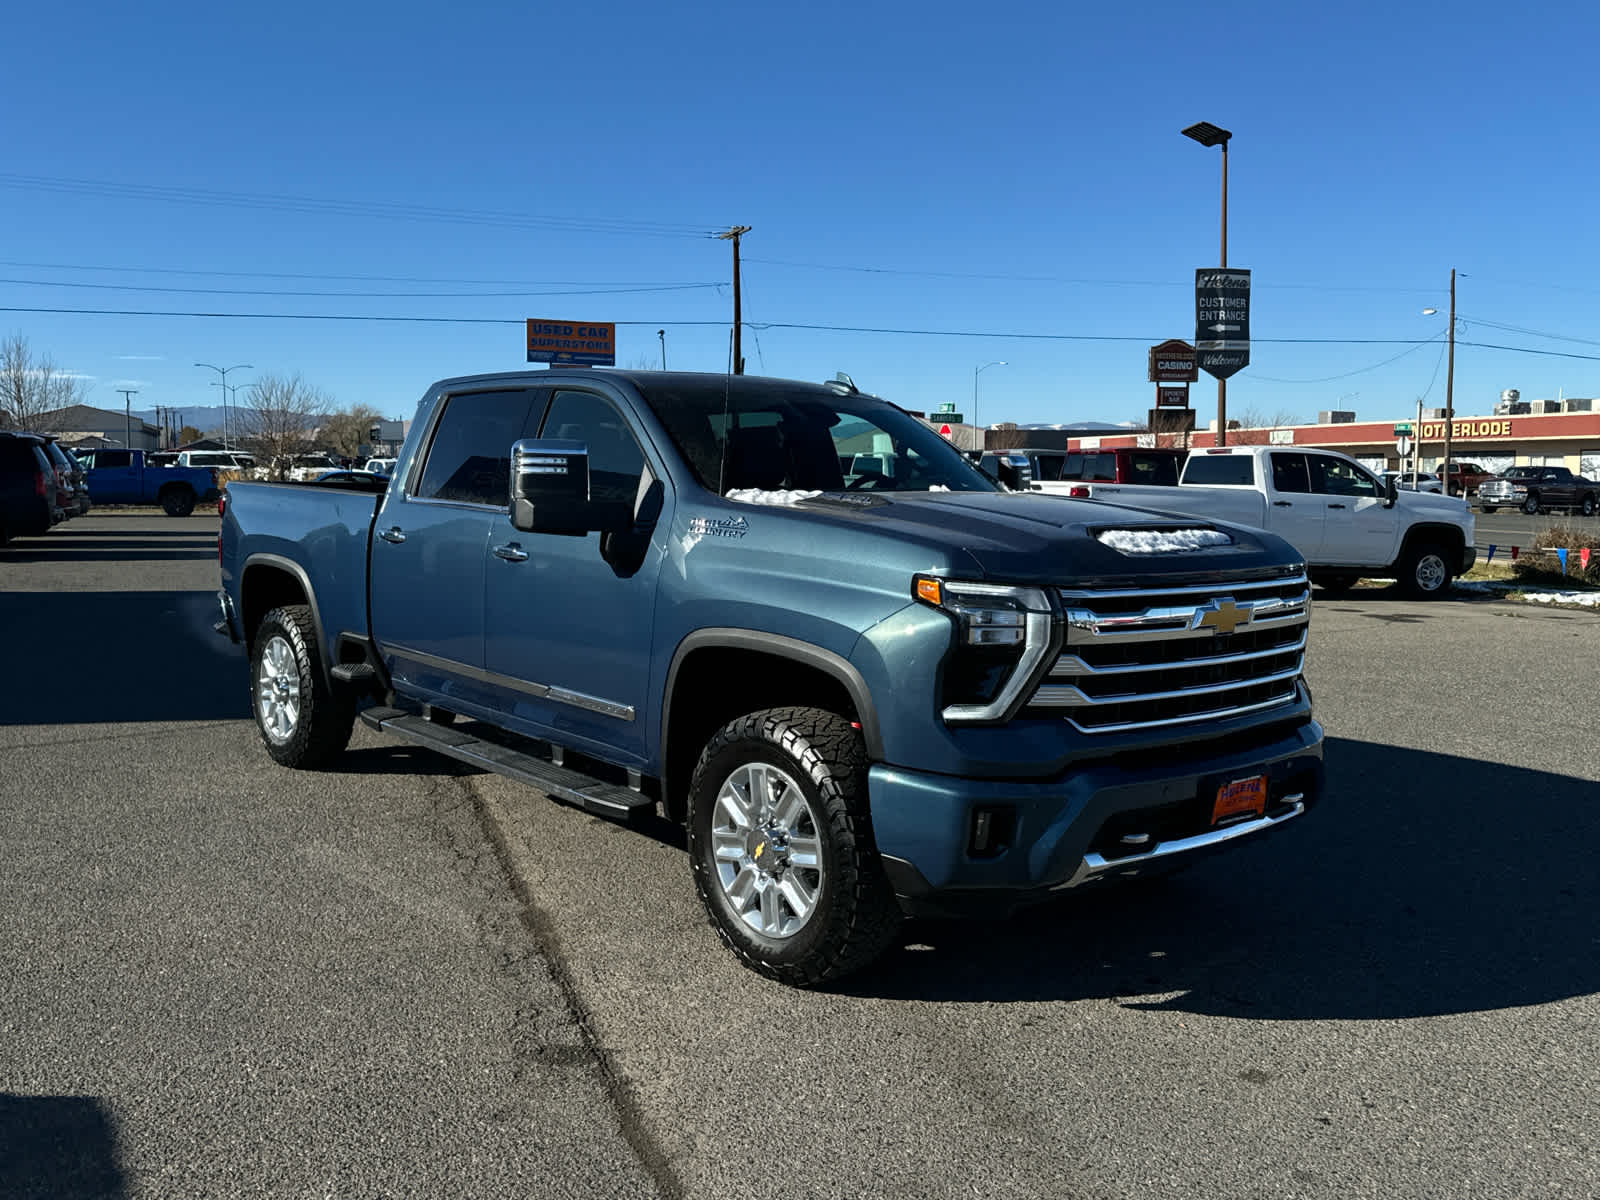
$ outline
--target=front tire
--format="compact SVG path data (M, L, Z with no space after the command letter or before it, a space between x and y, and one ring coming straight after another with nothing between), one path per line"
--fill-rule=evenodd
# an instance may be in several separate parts
M720 729L702 752L690 785L688 826L690 856L697 890L720 939L753 971L793 986L812 986L840 978L871 963L892 941L901 917L875 847L868 810L866 751L859 731L841 716L815 708L767 709L741 717Z
M1447 594L1454 577L1450 556L1441 545L1430 543L1423 543L1410 548L1403 556L1397 576L1402 589L1413 598L1432 599Z
M251 657L252 710L266 750L277 763L294 768L315 768L326 764L346 748L352 732L356 707L353 698L333 693L325 676L311 608L302 604L269 610L255 635Z
M1595 494L1586 494L1582 499L1580 508L1583 516L1594 516L1597 506Z
M1527 515L1539 515L1541 508L1538 494L1529 492L1522 506L1522 511Z
M161 493L159 499L164 512L171 517L186 517L193 511L196 501L194 492L186 487L173 487Z

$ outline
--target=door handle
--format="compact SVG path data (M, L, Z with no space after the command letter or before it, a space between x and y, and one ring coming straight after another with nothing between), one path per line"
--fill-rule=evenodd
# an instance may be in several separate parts
M521 549L520 545L515 543L493 547L493 552L495 556L509 562L519 562L526 561L529 556L527 552Z
M1279 507L1292 507L1292 502L1284 500L1273 501L1274 506Z
M387 530L380 531L377 536L389 543L396 544L402 543L406 540L405 535L397 525Z
M1345 509L1346 505L1342 503L1331 503L1327 506L1331 509Z

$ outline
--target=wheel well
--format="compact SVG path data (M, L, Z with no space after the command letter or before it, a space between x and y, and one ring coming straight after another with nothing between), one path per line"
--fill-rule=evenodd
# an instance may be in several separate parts
M1435 543L1440 545L1445 549L1459 552L1465 548L1465 535L1459 528L1451 525L1419 525L1408 531L1396 561L1392 566L1397 567L1418 544Z
M247 650L253 643L254 635L266 613L279 606L308 603L309 599L299 580L291 572L269 565L247 567L242 577L240 587L242 636Z
M685 815L688 785L702 749L716 731L738 716L772 707L797 706L820 708L858 722L861 718L844 683L819 668L775 654L741 648L709 647L689 652L679 664L668 700L668 724L664 731L666 758L663 764L663 795L668 816L681 821Z

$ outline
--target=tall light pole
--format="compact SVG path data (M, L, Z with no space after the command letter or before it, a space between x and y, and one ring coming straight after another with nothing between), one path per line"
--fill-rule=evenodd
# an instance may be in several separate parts
M975 367L974 374L973 415L973 425L978 425L979 376L984 369L993 366L1003 366L1009 364L1003 360L995 360Z
M228 402L227 404L226 376L229 371L239 369L253 369L252 364L238 364L225 368L220 367L210 364L196 362L196 367L214 370L219 372L224 390L223 394L224 414L224 428L223 439L225 448L229 447Z
M661 362L662 370L665 371L667 367L667 363L665 341L665 333L664 329L658 329L658 338L660 339L661 353Z
M1221 223L1219 267L1225 269L1227 264L1227 178L1228 144L1232 136L1231 132L1206 122L1200 122L1183 129L1182 134L1207 147L1219 146L1221 150ZM1227 445L1226 388L1226 377L1218 377L1217 382L1217 431L1216 446Z
M1453 419L1453 374L1456 316L1456 269L1452 268L1450 280L1450 298L1446 398L1444 425L1444 451L1441 471L1444 493L1449 494L1449 483L1448 472L1450 463ZM1438 310L1430 308L1424 310L1424 315L1434 315ZM1417 432L1419 436L1419 465L1420 461L1420 423Z

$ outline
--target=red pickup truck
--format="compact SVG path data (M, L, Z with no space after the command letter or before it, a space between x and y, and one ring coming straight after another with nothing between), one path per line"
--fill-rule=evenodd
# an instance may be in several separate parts
M1448 464L1447 485L1448 494L1454 496L1468 496L1476 493L1481 484L1498 477L1494 473L1486 470L1476 463L1455 461ZM1441 476L1446 474L1441 470Z

